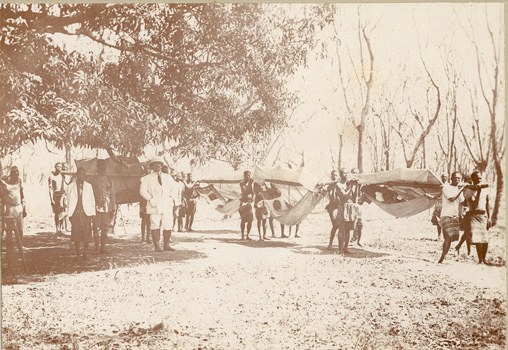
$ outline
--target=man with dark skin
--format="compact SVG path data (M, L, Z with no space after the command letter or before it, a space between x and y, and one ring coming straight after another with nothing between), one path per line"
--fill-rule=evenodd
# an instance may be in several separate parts
M181 214L183 202L183 195L185 190L185 186L181 177L179 173L175 173L174 177L176 184L176 195L174 201L175 201L173 209L173 231L175 231L175 226L177 226L178 232L181 232L183 228L183 218Z
M110 230L111 224L116 206L116 200L114 184L111 179L107 175L106 161L102 159L97 159L97 165L98 177L93 186L96 205L96 214L94 232L95 254L107 254L108 252L105 248L108 234Z
M199 185L199 181L193 181L192 177L192 173L188 173L185 181L184 182L185 189L184 192L185 203L186 207L185 228L189 233L193 231L192 227L194 220L194 218L197 208L196 202L197 194L195 194L194 188Z
M62 223L63 228L68 232L70 228L70 226L68 214L67 210L68 205L68 201L65 194L64 195L62 199L62 204L64 208ZM64 179L65 185L69 185L72 179L70 177L68 181L66 177L70 175L67 163L63 162L62 163L62 172Z
M143 198L141 196L140 200L140 204L139 210L140 208L141 230L141 241L144 242L146 238L146 243L151 244L151 237L150 220L150 216L147 212L147 201ZM147 175L151 172L148 166L146 166L145 173L145 175Z
M329 214L332 225L332 228L330 233L329 244L327 249L331 250L332 248L334 238L336 233L338 233L339 249L339 253L348 253L347 247L347 243L349 240L349 232L352 227L352 223L348 221L345 221L344 214L344 206L348 199L352 188L347 188L348 173L347 169L341 167L338 178L336 170L332 171L331 176L332 181L328 184L327 189L330 201L326 208Z
M59 235L63 233L63 222L62 218L65 212L65 209L62 201L65 194L66 184L64 176L61 171L62 171L62 163L59 162L55 164L55 169L50 175L48 179L49 190L49 194L52 208L54 215L54 219L56 230L56 235Z
M241 193L240 204L239 211L241 219L241 239L244 240L244 239L251 240L249 236L252 226L252 222L254 218L253 211L254 189L254 183L251 177L251 171L245 171L243 175L244 180L240 183ZM246 236L244 235L246 230Z
M442 193L442 198L441 221L440 223L444 239L442 253L438 263L442 263L444 260L449 250L452 241L458 240L459 236L459 206L463 199L462 193L463 189L458 186L462 179L462 177L459 172L453 172L451 176L451 183L444 183Z
M463 243L466 242L467 251L467 255L470 255L471 251L471 236L469 227L469 210L466 199L472 195L470 193L472 190L465 188L463 195L464 195L464 200L461 204L460 216L459 221L460 219L460 229L463 233L455 249L458 255L460 253L460 249ZM466 175L464 178L465 185L473 185L470 175Z
M82 256L85 261L88 257L87 255L88 245L92 240L92 223L96 213L95 199L92 185L84 180L86 173L84 168L81 167L77 169L76 178L67 188L67 196L69 203L69 209L71 225L71 239L75 244L77 259L80 260L80 248L82 242L83 244L83 252Z
M6 231L6 250L8 267L11 268L14 263L14 258L13 253L14 247L13 238L15 239L19 250L22 249L23 223L23 219L26 215L24 194L18 168L16 166L12 166L9 175L1 179L0 187L2 220Z
M438 240L441 236L441 231L442 231L440 223L441 207L442 203L442 199L443 198L440 197L436 198L437 202L436 202L434 210L431 221L437 228L438 236ZM442 173L441 176L441 181L443 185L448 182L448 176L446 173Z
M362 192L362 185L354 182L353 186L354 186L353 190L352 199L353 203L355 203L357 209L356 216L353 226L353 236L351 242L356 241L358 246L362 247L360 242L362 234L363 223L361 218L362 206L364 202L364 196ZM356 168L351 169L351 174L356 175L354 174L359 174L359 170Z
M490 201L488 193L488 184L481 184L481 175L479 171L474 171L471 175L471 179L474 185L467 185L466 188L472 190L466 194L466 199L469 209L469 213L468 217L469 221L469 226L471 237L471 243L476 246L479 262L480 263L486 263L485 259L488 250L489 234L489 229L496 224L490 221Z

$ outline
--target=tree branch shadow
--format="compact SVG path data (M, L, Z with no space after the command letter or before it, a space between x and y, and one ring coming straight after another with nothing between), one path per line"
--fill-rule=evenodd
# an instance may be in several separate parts
M35 235L25 236L23 240L24 246L24 259L28 270L25 274L20 256L16 248L14 253L16 261L11 269L7 270L5 255L2 259L2 284L20 284L44 281L51 275L68 274L105 270L142 264L165 262L176 262L207 257L204 253L191 250L178 249L178 244L174 247L176 251L155 252L153 244L148 244L136 241L112 238L108 238L107 246L108 254L95 254L93 243L89 244L87 260L77 260L74 244L67 237L56 237L52 234L46 233L42 233ZM177 239L177 243L181 240Z

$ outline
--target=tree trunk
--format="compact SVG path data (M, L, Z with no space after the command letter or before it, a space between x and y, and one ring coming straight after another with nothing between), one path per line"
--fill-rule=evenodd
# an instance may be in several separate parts
M363 133L364 129L363 120L362 123L356 127L358 131L358 149L357 166L360 173L363 173L363 146L362 148L363 142Z
M66 144L65 147L65 157L67 165L69 170L72 170L72 149L70 144Z
M342 166L342 159L343 141L343 136L341 133L339 136L339 143L338 160L338 168L339 170Z
M504 180L503 179L503 169L501 164L499 161L495 161L496 184L496 194L494 202L494 205L491 217L492 224L496 226L499 213L500 206L501 204L501 200L503 193Z

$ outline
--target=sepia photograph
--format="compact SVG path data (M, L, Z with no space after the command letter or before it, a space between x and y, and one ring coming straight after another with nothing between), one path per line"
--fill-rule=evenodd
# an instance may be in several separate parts
M411 349L502 350L506 348L506 311L505 6L504 2L350 3L186 2L172 3L4 3L0 3L0 170L1 254L1 348L7 350L36 349L62 350L139 349L269 349L406 350Z

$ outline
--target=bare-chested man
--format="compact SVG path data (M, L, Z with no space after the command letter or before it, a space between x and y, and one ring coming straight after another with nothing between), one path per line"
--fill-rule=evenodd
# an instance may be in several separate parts
M241 219L241 239L244 240L244 239L251 240L249 236L252 226L252 222L254 218L253 212L254 190L254 183L251 177L251 171L245 171L243 175L244 179L240 184L241 192L240 204L239 211ZM246 236L244 235L246 230Z
M65 179L62 173L62 163L59 162L55 164L54 171L50 175L48 179L50 201L54 215L54 219L56 230L56 235L59 235L63 233L63 220L66 214L66 210L64 206L66 185Z

